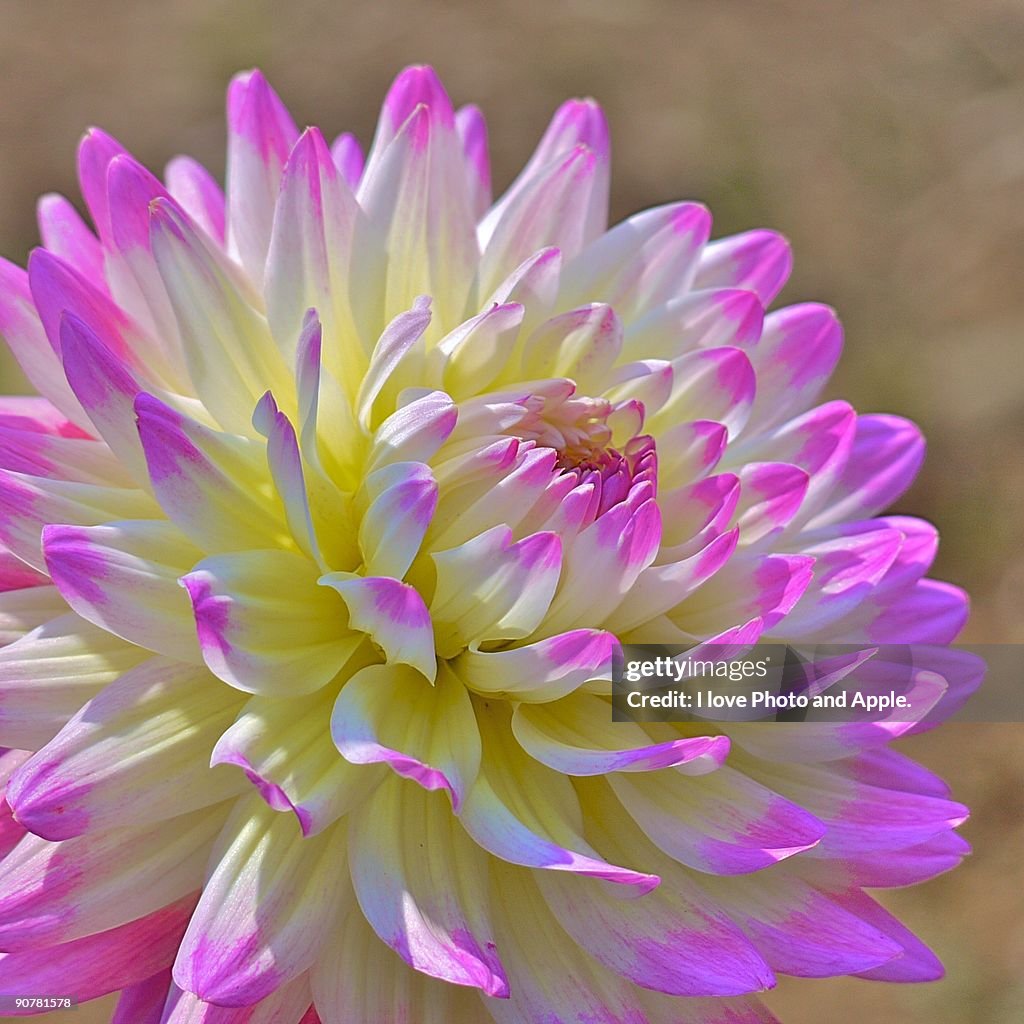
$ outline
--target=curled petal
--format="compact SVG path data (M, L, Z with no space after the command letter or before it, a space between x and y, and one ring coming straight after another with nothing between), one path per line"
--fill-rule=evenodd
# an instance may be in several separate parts
M598 696L577 692L554 703L519 705L513 714L512 727L516 739L532 757L558 772L573 776L604 775L614 771L643 772L672 767L689 774L703 774L720 766L727 756L730 744L726 736L668 738L656 743L650 734L634 723L612 721L609 704Z
M310 693L328 684L352 654L360 639L345 628L344 606L335 593L317 585L319 569L305 557L281 550L264 550L209 557L180 579L191 599L202 655L212 673L243 692L277 695Z
M405 666L376 666L364 668L344 684L331 716L331 734L338 749L347 760L357 765L385 763L399 775L413 780L428 790L444 789L450 794L454 811L458 813L467 789L473 784L479 768L481 752L479 735L472 703L461 681L445 666L440 670L432 687L421 674Z

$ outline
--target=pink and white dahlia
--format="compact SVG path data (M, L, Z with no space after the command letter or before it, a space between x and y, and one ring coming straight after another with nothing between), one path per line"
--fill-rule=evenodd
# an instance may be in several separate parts
M787 242L767 230L711 241L708 210L688 201L647 210L608 230L609 140L601 110L589 99L563 105L518 179L492 202L484 119L474 106L455 110L432 70L410 67L389 91L365 165L358 142L298 129L259 71L237 76L229 88L227 195L195 160L174 158L161 182L103 131L87 133L78 159L91 228L60 195L38 206L43 243L24 269L0 266L0 331L40 396L0 402L0 632L0 738L6 795L0 827L0 995L121 994L116 1024L718 1024L772 1020L754 996L782 974L916 981L940 975L937 959L863 890L918 882L956 864L967 848L953 830L967 814L937 778L887 746L910 724L709 726L611 721L609 669L618 642L752 641L949 644L965 620L961 590L927 578L937 532L916 518L877 515L911 483L924 447L912 423L815 399L839 357L842 333L831 309L808 303L765 313L791 268Z

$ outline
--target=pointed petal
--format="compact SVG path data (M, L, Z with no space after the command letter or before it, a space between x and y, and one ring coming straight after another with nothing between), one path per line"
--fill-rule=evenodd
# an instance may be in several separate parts
M792 265L792 255L788 241L774 232L763 230L754 230L712 242L705 248L695 280L695 288L704 288L725 286L744 288L754 291L763 305L768 305L781 289L788 278Z
M127 820L137 824L162 820L216 803L236 794L242 788L231 772L207 768L213 743L235 716L241 701L236 693L216 683L205 670L155 657L125 673L82 707L59 733L19 769L9 785L8 799L20 821L39 836L56 841L117 825Z
M363 484L371 498L359 526L359 544L367 574L402 579L418 553L437 504L437 484L429 467L420 463L394 463L369 475Z
M613 774L607 779L625 809L653 843L670 856L689 867L712 874L737 875L758 871L821 843L827 827L812 814L732 768L725 766L694 780L677 773L645 774Z
M543 620L555 591L561 569L561 543L554 533L536 533L514 544L508 527L498 526L458 547L431 555L437 570L437 584L431 604L439 655L451 656L464 647L486 640L522 638L529 635Z
M90 698L146 657L146 652L88 623L72 613L62 615L38 626L23 637L0 650L0 745L36 750L51 740Z
M264 317L253 308L230 276L230 272L197 231L169 201L157 199L150 206L151 246L180 331L188 373L199 397L223 428L242 434L251 433L250 414L260 396L272 386L285 407L293 408L294 396L287 386L292 378L288 366L274 342Z
M55 193L49 193L39 199L37 205L37 218L43 245L50 251L72 266L85 278L101 288L105 288L102 247L96 237L82 219L73 204L63 196Z
M43 532L43 549L50 575L70 606L87 620L149 650L192 663L201 663L189 601L178 584L178 578L202 556L171 524L157 521L132 521L92 527L46 526Z
M869 517L885 509L904 493L916 477L925 456L925 442L918 426L896 415L865 415L858 417L853 445L841 477L828 497L826 505L810 525L814 527L846 520Z
M833 310L823 305L808 303L784 308L766 317L760 341L749 350L757 374L759 395L752 413L751 424L761 431L807 409L822 390L838 361L843 346L843 330Z
M228 251L238 258L254 282L262 283L272 228L273 216L285 162L299 134L289 114L260 71L255 70L236 75L229 86L227 102L228 139L227 195L227 229Z
M674 767L687 774L702 774L718 767L725 761L730 745L726 736L678 738L655 742L650 734L634 723L612 721L609 703L598 696L586 693L577 693L553 703L519 705L513 714L512 729L517 740L529 754L541 763L565 775L578 776L604 775L614 771L643 772Z
M342 378L361 375L365 368L365 357L351 318L348 292L351 249L357 222L362 215L353 195L340 177L321 134L315 129L307 129L291 151L277 200L266 273L267 318L277 344L289 362L294 358L295 346L306 310L315 307L323 324L329 366Z
M0 899L0 945L8 951L52 946L114 928L154 912L202 887L210 844L219 832L228 811L225 805L151 825L120 826L55 843L28 834L4 861L4 881ZM125 863L131 863L131 872L123 871Z
M225 241L225 226L226 218L225 199L222 189L207 169L189 156L176 156L165 167L165 181L169 194L196 223L205 230L213 240L222 245Z
M148 394L140 392L135 401L138 429L153 488L166 515L200 548L223 551L290 545L284 510L271 485L262 444L205 427Z
M386 954L359 908L355 907L343 916L327 945L337 955L320 957L310 975L318 1017L311 1024L322 1020L328 1024L350 1020L390 1024L412 1020L424 1024L493 1024L493 1020L474 989L437 980L408 966L399 957Z
M486 716L479 717L484 746L479 775L463 806L459 820L478 845L501 860L531 868L569 872L624 885L644 894L660 884L657 876L607 863L583 836L583 819L577 796L569 779L531 759L508 733L508 722L494 723Z
M66 382L58 354L48 340L33 302L26 271L0 258L0 337L10 350L25 376L39 394L45 397L69 420L88 434L91 425L90 420Z
M462 146L465 161L466 175L470 190L470 207L477 220L484 215L491 204L491 173L486 122L480 109L474 105L466 105L455 112L456 127Z
M514 700L541 703L554 700L573 692L589 680L611 680L612 659L616 646L615 638L609 633L588 629L580 629L561 634L526 646L490 652L469 649L461 653L451 664L467 687L483 695L506 696Z

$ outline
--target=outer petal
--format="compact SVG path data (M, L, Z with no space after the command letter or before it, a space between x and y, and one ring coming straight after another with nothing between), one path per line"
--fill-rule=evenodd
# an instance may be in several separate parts
M630 815L659 848L683 864L708 873L733 875L756 871L815 846L826 832L825 825L811 814L731 768L723 767L695 781L670 771L657 775L615 774L607 780Z
M225 240L225 199L222 189L207 169L189 156L176 156L168 163L165 170L165 180L169 194L177 201L184 211L217 242L223 245Z
M50 575L71 607L88 620L140 646L176 659L196 663L201 662L189 600L177 581L202 555L172 524L153 520L121 522L92 527L46 526L43 532L43 549Z
M286 409L294 406L294 395L286 389L291 377L288 366L275 344L264 318L254 309L231 276L230 268L222 263L197 231L171 203L158 199L150 206L152 250L181 332L188 372L197 393L213 416L227 429L243 434L252 432L248 417L258 398L272 386ZM295 325L296 336L301 323Z
M46 578L35 574L12 556L8 555L8 559L18 567L23 567L25 571L17 573L20 578L12 578L10 574L13 567L5 567L5 578L17 585L13 588L0 592L0 647L5 647L47 622L67 613L67 605L55 587L43 585Z
M480 294L489 294L515 268L542 248L555 247L568 256L575 255L590 237L588 221L593 199L600 186L599 156L582 144L555 157L544 167L509 191L506 200L494 207L479 229L483 252L478 277Z
M72 203L62 195L50 193L40 197L37 206L37 218L43 245L72 266L84 277L102 286L104 280L102 248L98 240L82 219Z
M546 903L573 939L608 969L642 987L674 995L695 996L729 996L773 987L775 980L767 964L745 935L693 876L651 845L601 782L588 782L580 787L590 829L596 843L611 857L639 856L662 876L662 886L639 899L622 898L621 892L587 879L571 879L552 871L534 875Z
M228 129L227 212L227 229L228 251L237 257L255 282L262 282L266 258L271 236L273 216L284 166L298 135L294 123L278 97L257 69L234 76L228 91L227 108Z
M843 341L843 330L832 309L818 304L806 303L776 311L766 318L760 342L749 350L757 374L759 395L750 419L759 429L764 429L804 410L812 403L826 383L840 357Z
M0 990L35 993L73 991L78 999L85 1001L145 980L164 967L171 959L195 903L195 896L189 896L157 912L109 931L102 932L49 948L43 953L36 949L0 954Z
M494 944L487 913L487 856L466 836L445 802L399 779L388 779L354 816L349 833L349 853L353 886L364 914L381 939L417 970L447 982L479 988L491 996L507 997L508 984ZM408 829L409 821L419 822L415 831Z
M695 203L673 203L647 210L626 219L591 244L566 268L563 293L567 302L602 301L613 307L624 320L633 321L649 310L689 291L700 253L710 234L711 216L705 207Z
M473 989L436 980L419 970L412 969L380 944L357 906L344 915L326 947L332 953L320 957L312 972L311 981L319 1020L326 1024L393 1024L414 1020L419 1024L492 1024L492 1018Z
M290 154L277 201L266 273L267 316L274 338L288 359L292 356L306 309L315 307L324 326L329 367L343 379L361 375L365 368L365 356L351 317L348 289L350 252L357 222L362 214L349 189L334 166L327 145L317 129L306 129Z
M144 518L160 514L158 508L147 494L137 490L49 479L39 476L0 470L0 540L11 551L34 568L46 571L41 546L41 533L45 524L57 522L86 526L119 519Z
M704 251L695 280L695 287L702 288L725 286L746 288L755 292L762 303L767 306L785 284L792 266L792 256L789 244L782 236L768 230L754 230L719 240L708 245Z
M412 67L400 74L386 97L376 137L359 190L360 204L366 212L372 234L385 242L387 262L384 274L383 315L386 320L408 306L416 295L426 293L434 297L440 319L453 326L463 317L477 258L472 211L461 141L456 133L453 110L441 83L430 68Z
M223 823L228 809L224 805L153 825L117 827L55 844L29 833L4 861L4 881L0 901L0 947L15 950L52 946L114 928L154 912L202 887L209 847Z
M902 947L878 929L790 872L773 872L771 877L729 878L725 884L714 878L705 882L711 894L749 936L775 970L803 977L827 977L857 972L880 966L901 954Z
M146 657L145 652L86 622L75 614L68 614L44 623L0 651L0 744L27 749L37 749L52 739L82 705L103 688Z
M480 109L474 105L466 105L455 112L456 128L462 145L467 177L470 189L471 208L476 218L481 217L491 205L491 174L486 123Z
M77 399L87 411L94 428L140 486L150 486L146 464L135 421L134 402L141 388L136 378L118 358L88 326L73 316L63 316L60 328L61 353L64 372Z
M966 820L969 812L963 805L940 797L899 791L890 785L871 785L851 780L833 765L826 767L814 765L784 765L763 763L756 769L756 776L781 794L800 803L826 824L827 831L818 847L808 856L827 858L889 849L896 850L924 842L941 833L956 827Z
M86 431L90 430L90 420L67 384L62 372L59 358L47 338L33 303L26 271L0 258L0 337L7 344L26 377L36 390L47 399L72 422Z
M252 1005L238 1008L220 1005L200 999L193 994L182 990L172 982L159 1024L321 1024L313 1008L307 1008L311 998L307 976L303 975L279 987L272 994ZM124 1024L139 1024L133 1020Z
M136 983L123 990L120 996L110 1024L160 1024L164 1004L171 981L169 968L158 972L149 978Z
M276 814L255 794L239 803L224 828L203 893L179 949L173 971L176 984L206 1000L226 1006L246 1006L262 1000L309 968L350 891L344 871L344 833L337 824L323 834L300 841L296 822L289 816Z
M239 792L241 782L225 769L209 771L209 750L237 712L240 701L232 690L217 685L205 670L156 657L121 676L80 709L60 732L19 769L9 785L8 799L20 821L38 835L55 841L114 826L127 819L137 824L161 820L216 803Z
M208 550L223 551L290 545L284 509L271 484L262 446L248 439L208 429L144 392L135 401L138 429L153 488L165 513L198 545ZM106 518L129 518L123 515Z
M685 1009L687 1024L749 1024L774 1021L771 1016L752 1005L727 999L675 999L644 992L596 962L572 942L567 942L562 927L543 899L532 880L526 873L503 867L496 875L493 885L497 938L515 983L509 1001L490 1004L489 1009L499 1024L679 1024L681 1011Z
M812 522L814 526L871 516L891 505L912 483L924 459L925 441L916 425L900 417L887 415L867 415L858 417L855 437L844 472L829 496L827 505Z
M513 713L512 728L516 738L526 751L538 761L563 774L575 776L604 775L615 771L642 772L672 767L688 774L703 774L720 766L728 755L729 741L725 736L671 738L655 743L652 735L634 723L612 721L608 702L593 694L576 693L553 703L537 705L521 704Z

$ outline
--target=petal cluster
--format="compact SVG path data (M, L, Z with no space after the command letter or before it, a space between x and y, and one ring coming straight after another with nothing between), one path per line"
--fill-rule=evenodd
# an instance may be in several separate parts
M913 481L925 447L912 423L817 399L839 357L843 333L831 309L808 303L766 312L790 272L787 242L766 230L710 241L711 217L699 203L669 203L608 228L609 138L602 112L590 99L563 104L518 178L492 201L485 121L475 106L456 110L432 70L412 67L391 86L366 158L354 137L301 132L259 71L238 75L229 86L227 189L191 158L175 158L160 181L107 134L93 129L81 143L78 172L91 226L59 195L39 202L42 243L25 269L0 262L0 332L41 397L0 400L0 811L0 993L74 991L82 1001L119 990L113 1024L728 1024L771 1021L755 996L783 974L927 981L942 971L933 954L863 890L916 883L954 866L968 849L953 830L967 817L941 781L888 746L894 738L937 722L979 683L979 666L947 647L966 620L966 595L926 576L938 543L929 523L882 513ZM933 713L918 724L872 721L811 727L612 722L612 663L621 643L750 643L763 639L792 644L924 645L913 683ZM840 670L882 690L901 668L865 655Z

